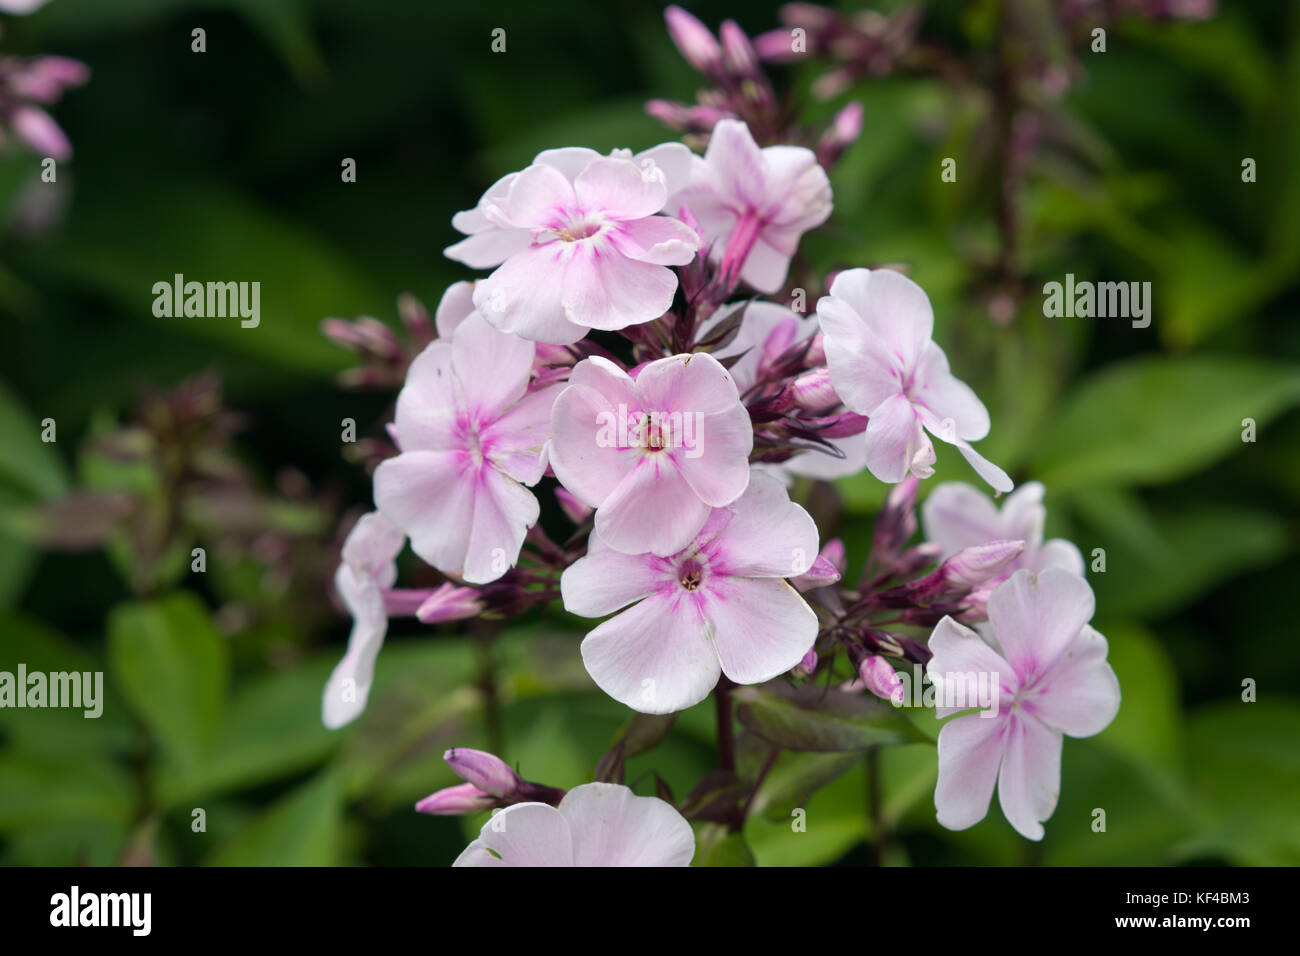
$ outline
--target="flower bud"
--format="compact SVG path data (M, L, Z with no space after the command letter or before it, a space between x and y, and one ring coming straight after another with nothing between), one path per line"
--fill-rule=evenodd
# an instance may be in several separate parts
M468 748L454 748L445 752L444 759L456 774L482 792L497 798L506 798L514 794L521 780L505 762L493 754Z
M864 658L859 665L859 676L869 691L881 699L901 704L904 693L901 680L894 668L886 658L876 655L871 655Z
M482 603L478 600L478 592L472 588L456 586L448 582L435 589L421 604L414 614L421 622L429 624L463 619L477 616L483 609Z
M722 50L713 35L703 23L684 9L674 5L667 8L664 15L667 28L672 40L689 64L708 78L719 74L722 62Z
M417 812L435 815L461 815L494 808L497 804L497 799L491 795L483 792L471 784L465 783L437 791L419 801L415 808Z
M794 670L796 675L803 677L809 676L815 672L818 661L818 656L815 650L810 649L804 656Z
M828 367L822 366L799 375L790 385L795 406L811 411L818 411L840 404L841 399L834 389Z

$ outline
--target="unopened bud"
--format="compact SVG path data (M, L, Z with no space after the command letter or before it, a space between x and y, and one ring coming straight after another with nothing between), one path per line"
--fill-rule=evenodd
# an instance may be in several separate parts
M682 8L674 5L667 8L664 15L667 28L672 40L689 64L710 79L720 72L722 61L722 50L713 35L701 21Z
M507 764L494 754L467 748L454 748L445 752L444 759L456 774L479 790L496 798L507 798L515 793L521 780Z
M419 801L415 808L417 812L435 815L463 815L493 808L498 802L495 797L480 790L471 784L466 783L437 791Z
M864 658L859 665L859 675L868 690L879 698L898 704L902 703L904 693L901 680L894 668L886 658L876 655L871 655Z

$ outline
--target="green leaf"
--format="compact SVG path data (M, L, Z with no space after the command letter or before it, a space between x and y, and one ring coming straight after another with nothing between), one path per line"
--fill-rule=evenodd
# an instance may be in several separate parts
M696 852L692 865L706 867L747 867L757 865L754 856L741 832L730 831L723 825L711 823L701 828L696 837Z
M1242 449L1242 420L1252 418L1260 428L1275 415L1300 400L1300 368L1258 360L1221 357L1151 357L1110 366L1084 383L1067 403L1042 441L1034 466L1036 474L1054 492L1100 484L1156 483L1173 480L1203 467L1234 449Z
M837 779L862 761L861 753L854 751L831 753L784 751L779 756L756 793L748 809L750 814L761 814L772 821L788 821L793 810L806 805L813 793Z
M330 866L339 863L344 806L341 787L334 773L324 772L276 802L270 808L244 827L233 840L218 850L208 862L215 866Z
M130 777L115 765L99 758L80 754L65 757L3 752L0 756L0 831L22 830L47 824L74 821L102 821L124 824L131 812L133 792Z
M228 648L212 623L207 607L194 595L180 592L155 601L127 603L114 608L109 617L109 653L114 678L132 708L175 762L186 768L196 766L213 742L222 717L228 666Z
M860 751L877 744L916 742L926 739L922 733L893 708L860 694L851 694L812 685L795 688L774 681L761 687L746 687L736 690L737 718L751 732L775 745L792 750L825 752Z

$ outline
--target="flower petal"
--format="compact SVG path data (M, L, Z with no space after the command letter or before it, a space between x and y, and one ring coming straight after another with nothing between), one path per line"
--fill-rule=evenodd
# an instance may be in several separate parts
M388 620L381 589L375 581L346 564L339 566L335 577L336 587L345 600L353 616L353 623L345 654L332 673L322 694L322 721L327 728L335 729L351 722L364 711L373 680L374 664L386 635Z
M597 380L602 371L579 375L586 365L585 361L576 368L569 385L559 394L553 406L551 419L552 437L548 457L557 477L566 489L590 507L599 507L614 491L640 460L642 449L630 447L618 447L619 435L609 435L609 429L617 430L619 408L597 389L582 383ZM636 400L629 380L624 394L613 388L614 398ZM637 409L633 407L626 409L629 415Z
M572 250L564 266L562 307L568 320L575 325L606 330L616 330L658 318L670 308L677 286L677 276L667 267L628 258L609 240L604 237L565 244Z
M545 472L546 458L543 452L551 435L551 413L556 398L563 390L563 385L554 385L529 393L481 430L481 440L490 461L507 475L526 485L535 485Z
M750 470L748 458L753 446L753 429L747 409L737 403L730 411L706 416L688 412L683 413L683 422L687 429L683 437L683 445L672 450L673 460L692 490L701 500L713 507L721 507L732 503L743 493L749 481Z
M528 529L538 520L540 508L537 498L525 488L493 467L487 466L479 471L479 485L475 490L472 523L462 573L464 581L474 584L488 583L500 577L515 564Z
M558 241L532 247L510 258L485 279L476 283L473 297L476 310L500 331L514 333L532 341L563 345L579 341L590 329L574 324L566 318L562 301L563 277L573 244Z
M1109 725L1119 711L1121 693L1117 678L1107 659L1108 646L1105 638L1090 626L1084 626L1065 653L1052 668L1033 685L1037 695L1026 702L1026 708L1050 727L1074 737L1087 737L1099 733Z
M479 836L460 855L452 865L457 867L480 866L507 867L566 867L574 865L572 831L567 819L558 809L542 803L520 803L502 809L484 824Z
M930 342L933 330L933 311L927 295L914 281L898 272L888 269L870 270L859 268L844 271L838 274L830 289L830 297L845 300L862 319L868 330L886 344L891 355L908 371L915 369L925 346Z
M985 718L972 714L949 721L941 728L938 739L938 778L935 791L935 802L938 822L947 829L961 831L981 821L987 813L1003 754L1003 739L1009 717Z
M586 617L601 617L648 596L667 581L671 581L670 570L664 560L647 554L629 555L614 550L603 544L597 531L590 536L588 553L568 567L561 575L561 592L565 610Z
M933 656L926 666L926 673L935 689L936 717L943 718L964 710L980 707L985 703L976 699L982 674L987 676L983 686L999 690L997 713L1005 713L1020 684L1011 666L976 632L945 616L934 629L928 644Z
M598 508L595 517L595 526L605 543L616 550L631 554L647 552L662 556L671 555L685 548L702 528L711 510L693 491L673 462L664 453L643 453L643 457Z
M444 255L449 258L475 269L491 268L499 265L511 257L526 250L531 242L530 230L522 228L502 228L490 225L487 228L445 248Z
M636 387L644 408L665 411L697 412L708 415L729 411L739 404L740 398L734 380L724 367L712 356L705 352L672 356L652 362L644 367L636 377Z
M709 624L723 671L729 679L739 684L758 684L772 679L794 668L814 644L818 630L817 616L795 589L784 580L720 576L708 578L699 593L703 595L702 612Z
M1059 797L1062 736L1035 719L1012 713L1008 718L1005 729L1003 760L999 774L999 801L1006 819L1021 835L1030 840L1041 840L1044 834L1042 823L1052 815Z
M595 782L578 786L568 791L557 807L569 822L573 837L574 862L576 866L599 867L659 867L688 866L694 856L695 842L691 826L669 803L655 797L638 796L629 787L608 783Z
M476 420L491 420L500 415L503 410L523 396L527 385L535 352L533 343L517 336L498 331L480 315L473 314L460 324L452 339L452 365L466 398L466 406Z
M455 453L419 450L400 454L381 463L375 471L373 482L376 507L390 521L408 534L413 552L443 573L459 573L465 559L472 524L475 480Z
M589 633L580 646L585 667L597 685L612 698L642 713L664 714L679 711L704 700L716 684L721 671L718 656L694 601L683 597L653 596L616 615Z
M947 557L965 548L978 546L992 541L1009 539L1003 532L1003 523L997 507L989 497L971 485L963 482L945 482L938 485L930 492L921 509L922 523L926 540L943 547L943 557ZM1026 540L1027 547L1030 542L1024 538L1015 538L1011 540Z
M598 213L606 219L623 220L635 220L654 215L662 209L667 199L667 190L663 172L653 166L643 169L630 159L602 157L591 161L575 178L573 186L580 208L589 213Z
M931 410L940 421L952 422L951 431L957 438L968 441L976 441L986 437L990 429L990 419L986 407L971 388L951 374L946 356L941 348L932 342L926 342L922 348L913 387L910 393L913 402ZM945 441L953 440L944 436Z
M903 394L898 393L872 410L865 435L867 468L877 479L889 483L899 482L908 475L917 452L919 425L915 409Z
M514 226L528 229L557 227L563 223L567 212L571 211L577 206L574 187L564 175L552 166L534 164L521 171L511 183L502 208L507 218Z
M668 266L686 265L694 259L700 244L699 238L694 230L675 219L662 216L654 216L618 224L610 233L611 241L619 252L628 258L657 265Z
M818 554L818 531L810 515L799 505L791 501L786 488L773 478L759 472L753 472L745 493L727 508L733 513L731 519L719 533L709 551L717 556L709 560L717 564L724 574L755 578L764 577L793 577L808 571Z
M397 398L394 427L396 441L401 451L450 451L459 446L455 438L456 413L464 401L453 371L451 343L436 339L418 354L408 368L405 382Z
M994 589L988 600L989 621L1006 658L1024 685L1049 671L1073 644L1094 613L1095 601L1092 589L1083 578L1053 567L1037 575L1022 569Z

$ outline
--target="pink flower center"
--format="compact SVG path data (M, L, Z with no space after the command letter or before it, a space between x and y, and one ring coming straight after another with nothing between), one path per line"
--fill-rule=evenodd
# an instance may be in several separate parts
M584 218L569 222L553 231L558 237L568 242L572 242L592 237L600 233L604 224L596 220Z
M681 587L689 592L693 592L699 589L705 576L705 568L696 558L689 558L680 565L677 572L677 580Z

